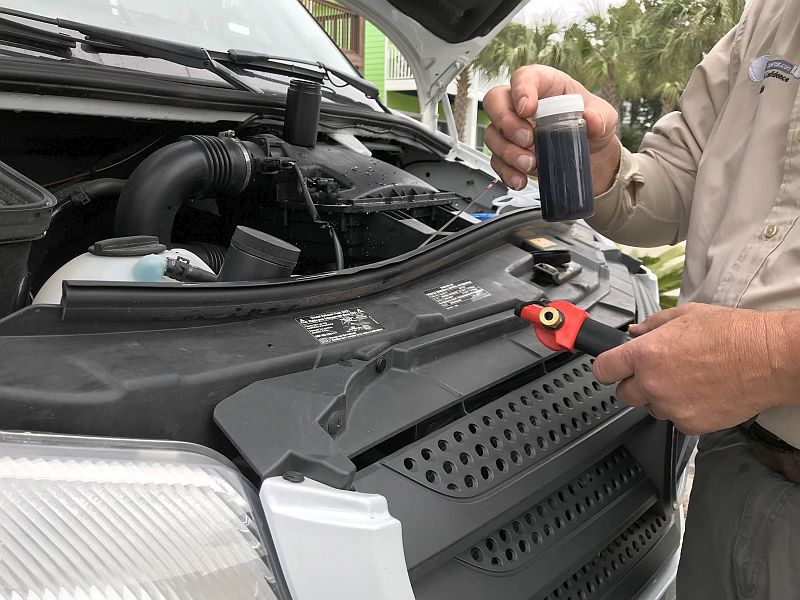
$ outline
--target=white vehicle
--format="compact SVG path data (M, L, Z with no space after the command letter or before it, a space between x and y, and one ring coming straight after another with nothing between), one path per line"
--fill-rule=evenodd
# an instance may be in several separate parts
M640 409L627 408L592 378L590 357L547 350L513 310L518 303L550 298L573 301L601 322L620 329L658 309L658 299L648 272L581 223L545 223L538 208L512 209L484 222L472 216L508 194L483 156L433 129L437 102L457 73L525 3L512 0L424 3L413 0L350 0L346 3L381 27L405 55L416 76L424 124L391 112L296 0L3 0L0 9L0 490L0 600L166 599L393 600L575 600L660 598L674 579L681 537L680 484L692 441Z

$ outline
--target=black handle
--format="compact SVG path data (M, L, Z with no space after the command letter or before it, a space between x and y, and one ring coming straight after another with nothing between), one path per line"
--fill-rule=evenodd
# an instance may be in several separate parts
M576 350L596 357L600 354L623 344L632 338L626 333L614 328L592 319L586 319L583 323L576 337L574 346Z

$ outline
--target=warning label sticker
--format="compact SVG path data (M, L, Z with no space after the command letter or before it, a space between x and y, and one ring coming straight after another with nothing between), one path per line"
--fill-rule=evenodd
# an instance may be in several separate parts
M465 280L422 291L423 293L447 310L491 296L490 293L469 280Z
M384 330L378 322L373 319L361 308L332 311L321 314L295 318L298 323L321 344L329 344L359 337L379 332Z
M558 246L556 242L548 238L544 237L539 237L535 238L529 238L527 241L533 245L538 249L545 250Z

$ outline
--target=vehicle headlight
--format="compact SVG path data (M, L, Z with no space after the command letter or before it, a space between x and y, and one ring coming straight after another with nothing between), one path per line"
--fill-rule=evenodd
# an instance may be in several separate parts
M167 444L1 432L0 437L0 600L190 599L275 599L273 572L263 514L255 491L225 459L206 449L188 444Z

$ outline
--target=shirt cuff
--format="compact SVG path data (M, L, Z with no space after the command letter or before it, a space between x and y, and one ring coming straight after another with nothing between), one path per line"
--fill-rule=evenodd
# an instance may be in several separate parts
M595 214L586 220L590 226L601 233L614 229L623 214L632 212L633 205L629 190L630 183L634 180L641 181L642 179L634 155L619 142L621 147L620 164L616 177L612 186L609 190L595 198Z

